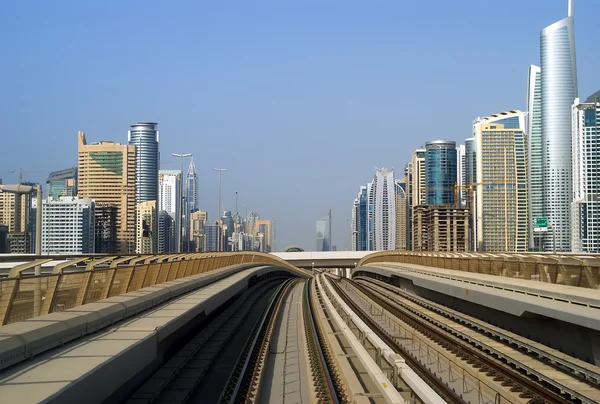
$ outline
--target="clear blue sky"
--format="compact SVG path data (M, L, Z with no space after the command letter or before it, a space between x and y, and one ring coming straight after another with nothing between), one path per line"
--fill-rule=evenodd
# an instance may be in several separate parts
M266 1L9 1L0 4L0 134L0 176L6 184L17 179L9 170L24 168L26 180L45 181L48 172L76 165L76 131L85 130L89 141L106 140L126 142L129 125L142 120L159 121L164 168L178 168L170 153L193 152L200 178L200 204L214 219L217 205L217 176L212 167L228 167L223 186L223 208L235 210L235 191L239 191L239 206L245 204L277 222L277 249L296 243L307 249L315 249L315 220L333 209L333 244L348 249L350 208L359 186L372 178L374 166L396 168L399 177L411 151L430 139L447 138L461 142L470 135L472 119L499 111L525 108L527 66L539 63L539 31L567 14L567 0L506 0L500 3L485 0L377 1L322 0ZM600 88L600 59L597 34L600 0L577 0L575 10L579 89L582 99Z

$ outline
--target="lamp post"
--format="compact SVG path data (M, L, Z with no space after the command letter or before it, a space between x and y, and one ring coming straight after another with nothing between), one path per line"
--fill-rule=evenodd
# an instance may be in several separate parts
M221 215L221 187L222 173L228 169L225 168L213 168L213 170L219 172L219 176L218 195L218 202L217 221L218 221ZM220 241L218 250L221 251L221 248L222 240Z
M182 238L184 217L188 215L184 216L183 195L183 190L184 192L183 185L184 178L183 171L183 162L184 158L193 156L191 153L181 154L176 153L172 153L172 156L175 157L180 158L180 170L181 174L180 185L180 207L181 211L179 217L180 224L178 238L179 252L183 252L183 242ZM189 243L188 245L188 251L189 249Z
M29 194L35 192L36 194L36 223L35 230L36 228L35 243L35 255L39 257L42 253L41 249L42 241L42 188L40 184L30 185L0 185L0 188L3 192L12 193L19 195ZM41 274L41 266L36 264L34 272L36 276L34 294L34 315L40 315L41 309L41 281L39 277Z

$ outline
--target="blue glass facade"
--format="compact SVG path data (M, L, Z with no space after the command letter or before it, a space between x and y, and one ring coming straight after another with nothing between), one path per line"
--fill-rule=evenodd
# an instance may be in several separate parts
M456 145L455 141L437 140L431 142L427 142L425 146L426 194L426 205L454 204L454 200L455 186L457 182L457 156Z
M359 195L358 213L359 212L357 219L357 229L358 233L357 240L357 251L367 251L367 206L368 204L367 191L366 187L362 189Z
M141 122L130 127L128 143L136 146L136 176L135 203L137 204L148 201L158 201L158 182L159 160L159 136L157 128L157 123L149 122Z

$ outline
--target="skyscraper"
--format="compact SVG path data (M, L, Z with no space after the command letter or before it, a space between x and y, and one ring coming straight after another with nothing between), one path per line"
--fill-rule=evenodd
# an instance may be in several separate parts
M425 156L426 150L423 148L415 150L412 154L412 177L411 181L412 205L413 206L425 204L426 196L426 183Z
M141 254L150 254L157 250L153 241L159 239L153 233L153 229L157 228L156 223L157 219L156 212L156 201L152 200L153 201L148 201L137 204L136 209L136 223L137 227L136 232L136 253Z
M571 108L577 95L577 82L573 6L573 0L569 0L567 17L543 29L540 36L541 62L541 104L543 184L543 208L552 234L544 238L544 250L570 251L571 245L570 207L572 191Z
M179 235L181 231L181 197L180 191L181 171L177 170L159 170L159 206L158 211L166 211L172 216L175 231L172 233L174 239L169 241L168 245L169 245L172 251L179 251ZM164 230L159 229L159 234L164 233ZM161 223L168 223L164 221Z
M351 228L352 234L352 251L367 251L367 186L361 186L357 197L354 201L353 207Z
M586 253L600 253L600 106L600 90L587 99L583 104L576 98L572 110L573 116L573 198L571 211L572 221L572 251Z
M193 212L199 209L198 202L198 177L195 166L193 157L188 168L187 177L187 196L188 206L189 212Z
M135 177L136 151L134 145L124 145L107 141L87 144L84 132L78 131L78 197L94 199L98 208L107 205L115 205L117 210L116 222L117 230L117 253L133 253L135 249Z
M58 200L60 197L67 196L73 197L77 195L77 168L75 167L57 171L51 172L46 182L47 185L48 197L54 200Z
M396 217L394 169L376 168L373 180L368 187L368 221L369 250L379 251L380 250L394 250L396 239Z
M474 130L477 141L477 164L476 209L477 221L476 238L478 250L496 252L526 252L528 248L527 146L527 140L524 132L525 122L525 113L513 110L476 120Z
M395 181L395 219L396 223L395 240L395 249L402 250L407 250L407 221L408 201L406 189L406 178L403 178Z
M157 201L158 197L158 174L160 165L159 156L159 132L157 128L158 123L150 122L141 122L132 125L128 133L128 143L135 146L136 154L136 173L135 178L136 184L135 203L137 204L148 201Z
M441 140L426 142L425 150L425 170L426 192L425 204L430 205L454 204L455 185L457 184L457 156L456 145L455 141Z
M534 250L534 223L535 219L544 217L544 193L543 170L542 141L542 119L541 104L542 100L541 89L541 70L539 66L530 65L528 75L527 100L527 110L528 114L527 118L525 131L528 139L528 159L529 227L529 246L530 250Z
M466 172L466 145L460 145L456 147L457 155L457 181L459 201L455 201L462 206L467 206L467 192L465 188Z
M118 210L116 205L101 205L95 204L95 221L94 225L95 229L95 253L117 253L117 218Z
M157 253L164 253L177 252L172 244L175 238L175 230L174 221L171 215L166 211L163 210L158 212L158 240Z
M317 244L316 251L331 251L331 211L330 209L328 215L321 218L316 221L316 242Z
M81 253L95 253L94 221L95 217L95 202L88 198L67 197L63 196L53 200L50 197L43 202L42 215L42 254Z

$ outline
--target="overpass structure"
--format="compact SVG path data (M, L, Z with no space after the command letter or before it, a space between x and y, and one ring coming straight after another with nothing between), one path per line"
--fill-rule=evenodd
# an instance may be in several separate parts
M306 402L311 401L391 403L475 403L600 402L600 256L573 254L509 254L406 252L367 252L220 253L131 256L0 256L0 266L7 272L0 285L0 402L72 402L85 395L89 402L163 403L182 402ZM34 275L33 267L42 266L42 275Z
M363 258L372 253L364 251L329 251L325 252L279 252L271 254L299 268L307 269L320 268L355 268Z

